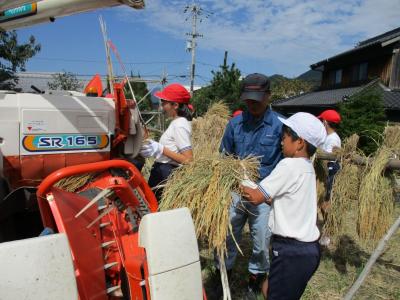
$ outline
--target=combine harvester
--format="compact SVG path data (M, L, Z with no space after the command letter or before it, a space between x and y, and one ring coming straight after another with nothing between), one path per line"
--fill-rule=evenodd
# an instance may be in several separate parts
M139 171L128 161L138 154L143 138L143 129L135 102L124 97L123 84L115 83L113 98L89 97L77 92L18 93L0 90L0 300L27 299L90 300L99 299L203 299L199 253L193 224L189 211L185 209L157 213L157 200ZM27 4L26 0L6 1L0 3L0 28L8 30L54 20L59 17L100 8L124 4L134 8L144 8L144 1L114 0L44 0ZM72 191L56 187L56 182L86 177L90 173L92 178Z

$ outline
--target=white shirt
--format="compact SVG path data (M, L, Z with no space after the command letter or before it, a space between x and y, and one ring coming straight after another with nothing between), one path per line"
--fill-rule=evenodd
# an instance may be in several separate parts
M272 198L272 205L269 220L269 226L273 234L296 239L300 241L307 242L316 241L320 234L316 224L317 218L317 203L316 180L315 172L312 164L309 159L301 158L283 158L277 165L270 175L265 178L260 182L259 187L260 191L266 196Z
M341 148L341 140L337 133L335 132L330 133L332 134L327 135L326 139L324 143L321 148L324 151L330 153L332 153L334 147Z
M162 135L159 141L163 146L176 153L180 153L192 149L191 138L191 122L183 117L178 117L172 121L166 131ZM179 164L166 156L162 155L160 158L156 159L156 162L163 163L171 163L177 165Z

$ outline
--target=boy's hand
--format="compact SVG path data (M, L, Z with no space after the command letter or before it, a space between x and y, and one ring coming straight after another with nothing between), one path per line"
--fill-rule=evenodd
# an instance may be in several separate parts
M264 203L267 200L262 192L257 188L255 189L241 185L240 188L241 193L243 197L251 202L252 204L257 205Z

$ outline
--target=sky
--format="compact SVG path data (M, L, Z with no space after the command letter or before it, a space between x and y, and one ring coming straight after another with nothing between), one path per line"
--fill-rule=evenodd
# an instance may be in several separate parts
M360 41L393 29L400 26L400 0L212 0L204 0L195 2L204 10L197 31L204 36L197 40L196 57L196 85L205 86L212 78L211 70L217 70L223 61L224 51L228 51L228 63L235 63L244 75L255 72L263 73L267 75L278 74L293 78L309 70L311 64L352 48ZM163 73L167 74L168 81L189 84L191 54L186 51L187 32L191 31L191 18L184 10L185 6L194 3L190 1L166 0L147 0L145 10L134 10L125 6L104 9L57 19L54 23L49 23L18 30L18 35L21 42L25 41L32 34L42 46L42 50L26 64L27 71L40 72L53 72L66 71L81 75L106 74L105 51L98 19L101 14L107 25L108 37L117 48L127 73L140 74L143 78L159 79ZM115 59L114 70L119 74L123 73L122 68Z

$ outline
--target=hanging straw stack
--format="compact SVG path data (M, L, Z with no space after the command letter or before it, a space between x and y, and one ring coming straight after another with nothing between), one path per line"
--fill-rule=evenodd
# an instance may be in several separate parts
M341 149L337 152L339 157L338 160L341 167L340 171L336 175L335 177L330 200L331 206L327 215L326 221L323 228L323 234L329 237L335 241L344 230L343 225L343 221L352 201L356 201L358 198L358 194L360 179L359 167L351 163L352 155L357 154L357 147L359 136L355 134L345 140Z
M377 241L384 235L390 226L393 215L394 205L394 201L393 189L391 183L391 179L385 175L385 168L389 160L399 154L400 148L400 126L391 126L385 128L383 145L378 150L372 161L367 167L360 185L359 202L359 208L357 226L357 231L361 239L368 241Z

